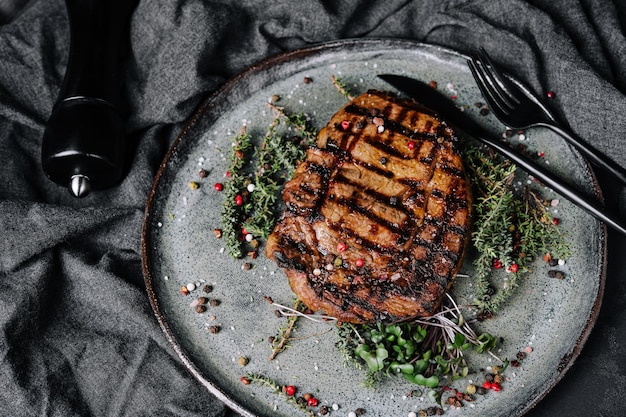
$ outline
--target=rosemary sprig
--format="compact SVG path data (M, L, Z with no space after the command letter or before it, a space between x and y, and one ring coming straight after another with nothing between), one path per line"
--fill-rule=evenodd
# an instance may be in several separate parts
M250 135L246 132L245 125L239 134L232 139L232 147L229 159L230 162L227 173L227 180L224 187L224 197L221 214L222 230L230 256L237 259L243 257L243 246L242 242L239 238L241 232L240 228L249 207L243 204L243 192L245 189L245 184L248 179L243 169L246 163L249 159L249 154L253 146ZM240 203L237 201L241 199Z

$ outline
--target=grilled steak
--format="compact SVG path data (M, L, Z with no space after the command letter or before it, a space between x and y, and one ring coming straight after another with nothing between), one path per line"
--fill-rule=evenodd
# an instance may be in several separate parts
M333 116L328 125L319 132L316 145L308 149L306 159L298 166L293 178L286 184L283 195L286 208L267 242L266 254L284 269L295 294L313 311L321 310L343 322L399 321L434 314L460 267L469 234L471 197L455 132L432 112L415 103L399 99L383 92L371 90L348 103Z

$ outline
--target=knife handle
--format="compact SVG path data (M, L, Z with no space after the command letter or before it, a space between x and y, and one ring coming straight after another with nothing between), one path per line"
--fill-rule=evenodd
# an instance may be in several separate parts
M125 130L120 61L123 44L127 39L130 18L137 1L125 0L66 0L70 31L70 49L66 71L58 97L48 120L42 141L42 167L47 176L57 184L70 187L72 194L78 197L85 197L91 189L106 189L118 183L123 178L125 153Z

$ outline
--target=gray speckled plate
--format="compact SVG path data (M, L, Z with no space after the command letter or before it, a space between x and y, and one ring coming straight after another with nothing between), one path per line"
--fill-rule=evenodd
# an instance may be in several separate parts
M302 338L270 363L267 338L275 334L282 321L274 316L272 307L262 299L266 295L287 306L294 301L284 273L262 255L251 270L242 270L242 261L233 261L223 250L223 241L215 238L213 228L219 228L222 196L213 189L213 183L224 181L230 142L245 123L250 134L260 140L274 118L266 103L274 93L282 97L280 104L290 113L305 112L319 129L345 101L330 81L331 74L341 78L355 94L371 88L389 89L375 76L380 73L406 74L426 81L437 80L440 89L452 95L496 135L505 129L491 116L480 116L472 103L482 100L462 55L439 47L398 40L346 40L284 54L259 63L230 81L203 103L169 151L156 177L147 206L143 234L143 267L149 297L159 322L172 345L189 370L209 390L243 416L289 416L304 415L265 386L241 384L240 377L247 372L260 372L280 383L297 385L301 392L313 391L323 404L340 406L330 415L343 416L361 406L369 416L403 416L431 405L418 388L399 378L389 378L374 390L361 387L364 372L346 367L335 345L336 335L331 326L302 320L295 335ZM497 355L510 358L530 346L533 350L520 368L509 368L503 391L489 393L466 407L445 412L451 416L520 416L530 409L557 383L579 353L597 317L604 285L606 247L604 226L562 198L556 209L572 246L572 257L561 267L568 276L563 281L547 277L547 266L539 260L506 307L493 319L481 324L481 329L505 338ZM525 143L528 147L545 153L545 164L583 189L598 195L597 183L583 158L552 133L536 130L527 132ZM219 299L222 303L199 315L190 303L201 294L200 288L185 296L178 291L186 283L211 284L215 289L209 297ZM458 278L453 291L460 304L473 298L471 279ZM470 365L476 370L491 365L488 354L470 358ZM451 385L463 389L469 380L482 381L480 375L473 374ZM243 369L236 360L243 355L251 360ZM218 323L222 329L214 335L207 328ZM197 175L200 168L208 170L209 176L202 179ZM464 272L471 274L471 259L466 259ZM201 186L193 191L187 184L196 180ZM557 198L546 189L543 197ZM416 396L406 394L416 388ZM304 77L314 80L305 84Z

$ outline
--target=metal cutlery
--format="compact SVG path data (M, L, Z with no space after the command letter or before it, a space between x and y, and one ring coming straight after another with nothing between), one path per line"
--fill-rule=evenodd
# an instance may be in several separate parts
M468 62L471 71L489 107L500 121L507 126L514 129L526 129L534 127L548 128L561 136L584 155L595 166L602 169L611 174L624 185L626 185L626 170L569 130L565 125L559 122L553 114L530 89L517 80L499 71L494 64L485 50L481 47L477 57L471 58Z
M531 175L598 219L604 222L609 226L626 236L626 222L615 215L607 211L603 205L598 201L575 188L531 159L515 151L499 139L494 138L486 129L468 115L459 109L454 102L427 84L415 79L404 76L388 74L382 74L377 76L412 98L435 111L451 123L474 138L490 147L513 162Z

